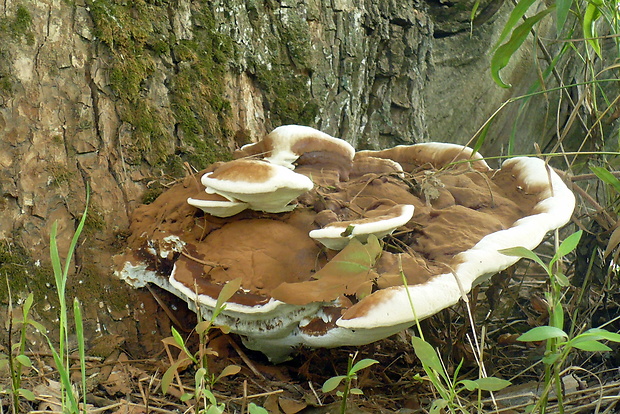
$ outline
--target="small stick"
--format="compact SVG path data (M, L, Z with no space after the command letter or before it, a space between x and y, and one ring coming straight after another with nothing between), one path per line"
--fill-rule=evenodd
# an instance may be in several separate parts
M282 393L285 391L281 389L257 394L249 395L246 397L244 397L248 399L252 399L267 396ZM245 398L243 397L237 397L233 398L230 398L230 400L239 400Z
M308 383L309 387L316 399L319 406L323 406L323 404L320 398L315 390L311 381L308 381Z
M223 265L212 262L206 261L196 258L192 256L184 250L180 253L184 256L198 263L214 268L218 267L223 268L225 271L228 267Z
M227 339L229 343L238 354L251 371L262 380L266 380L266 379L262 373L260 373L253 363L234 341L228 336L227 335Z
M247 401L247 379L244 379L243 386L243 396L242 403L241 414L246 413L246 409L249 412Z
M148 284L145 285L153 297L160 306L164 311L171 321L184 332L187 333L191 332L191 330L188 330L175 316L170 309Z

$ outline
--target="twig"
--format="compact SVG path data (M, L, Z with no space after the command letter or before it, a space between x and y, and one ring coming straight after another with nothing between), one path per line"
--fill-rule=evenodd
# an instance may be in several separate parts
M235 397L229 399L231 400L239 400L244 398L251 399L263 397L271 395L283 393L285 391L281 389L272 391L256 394L250 395L243 397Z
M308 381L308 383L309 387L316 399L319 406L323 406L323 404L316 391L315 390L311 381Z
M184 250L180 253L184 256L198 263L214 268L219 267L224 269L225 271L229 267L216 263L202 260L192 256Z
M191 332L191 330L187 329L176 317L172 312L165 302L160 298L147 283L146 286L150 293L172 322L184 332L187 333Z
M264 376L255 366L252 362L236 343L228 336L226 338L230 344L237 353L252 372L262 380L267 380Z

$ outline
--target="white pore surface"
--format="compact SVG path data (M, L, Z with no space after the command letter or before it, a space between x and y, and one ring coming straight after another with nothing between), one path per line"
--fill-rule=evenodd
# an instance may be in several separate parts
M186 201L191 205L202 210L206 213L216 217L230 217L250 207L249 204L241 202L227 201L208 200L189 198Z

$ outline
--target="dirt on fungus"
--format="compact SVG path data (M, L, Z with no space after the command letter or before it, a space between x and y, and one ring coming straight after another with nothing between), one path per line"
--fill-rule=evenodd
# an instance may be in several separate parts
M414 216L406 225L384 240L383 253L375 263L371 291L402 285L401 265L409 285L420 284L456 265L456 254L472 247L487 234L511 227L516 220L530 214L539 197L522 191L523 186L509 170L482 171L463 163L440 171L426 164L409 168L407 173L358 173L343 182L337 166L331 169L322 166L319 172L305 166L295 170L309 176L322 177L313 190L299 197L297 206L292 212L271 214L247 210L228 218L213 217L187 204L187 197L197 198L205 192L199 177L216 166L186 178L169 189L151 204L136 209L131 226L127 257L120 261L136 262L136 254L174 234L186 243L183 254L174 253L165 258L144 254L139 257L150 258L149 268L166 274L177 263L176 279L204 294L215 298L226 281L241 277L244 293L239 292L230 301L246 305L263 304L271 298L273 290L286 282L288 292L298 287L300 298L307 294L307 283L315 280L314 276L336 253L322 247L307 234L330 221L354 220L372 215L374 210L397 204L411 204L415 206ZM342 283L335 281L335 286L324 286L325 298L314 292L313 299L327 301L346 294L355 302Z

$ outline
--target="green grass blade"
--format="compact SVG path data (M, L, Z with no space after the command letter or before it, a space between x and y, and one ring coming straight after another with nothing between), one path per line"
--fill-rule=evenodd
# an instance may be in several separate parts
M81 219L77 227L72 239L65 261L64 273L65 283L69 272L69 268L71 264L71 260L81 233L84 227L87 216L90 196L90 190L87 184L86 191L86 203L84 211Z
M69 375L69 371L64 367L63 362L61 357L55 349L48 337L47 339L48 343L55 363L59 374L60 379L64 389L64 395L66 395L69 400L70 406L68 407L70 412L74 414L79 414L79 406L72 391L72 389Z
M590 2L586 8L583 19L583 35L585 39L599 57L602 58L600 44L596 34L595 25L596 22L601 15L600 11L597 5L592 2Z
M570 10L572 4L572 0L556 0L556 30L559 37L563 29Z
M85 341L84 334L82 313L80 304L78 299L76 297L74 300L74 317L76 330L76 334L78 342L78 348L80 364L81 376L81 380L83 403L84 411L86 406L86 395L87 391L86 376L85 346Z
M602 181L610 186L620 195L620 180L610 172L610 171L603 167L593 166L589 166L590 170Z
M473 149L471 157L473 159L474 155L479 152L480 149L484 143L491 124L491 122L488 122L483 128L472 149Z
M511 85L504 83L499 74L502 69L507 66L511 58L514 54L521 46L528 36L533 26L553 10L554 7L552 6L525 20L522 24L515 28L509 40L498 48L493 55L491 61L491 73L494 80L499 86L506 88L512 87Z
M499 37L496 43L496 47L502 43L514 29L530 7L536 0L521 0L516 4L504 26L504 28Z
M59 288L59 295L60 293L60 288L64 286L62 282L62 270L60 258L56 241L57 231L57 222L55 221L52 225L50 236L50 257L51 261L56 284L57 288Z

